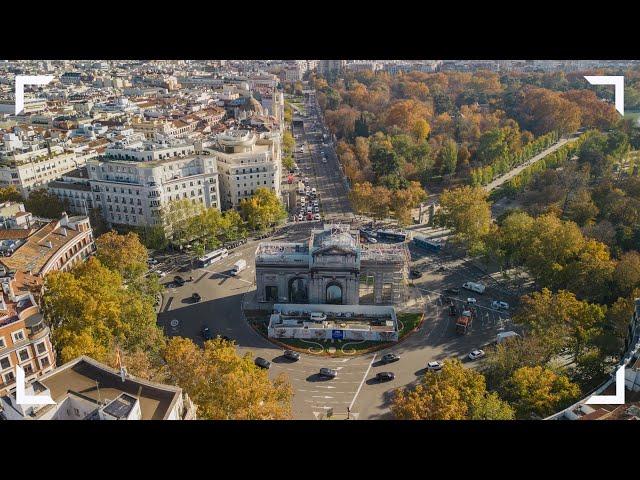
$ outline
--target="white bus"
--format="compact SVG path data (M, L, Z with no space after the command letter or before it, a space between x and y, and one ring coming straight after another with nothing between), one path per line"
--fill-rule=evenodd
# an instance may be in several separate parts
M226 248L222 248L209 253L198 259L198 267L203 268L212 264L228 256L228 251Z

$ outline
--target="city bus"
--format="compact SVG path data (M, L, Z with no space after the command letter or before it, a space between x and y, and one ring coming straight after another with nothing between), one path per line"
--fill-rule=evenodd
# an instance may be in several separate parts
M413 239L414 245L420 248L427 250L436 252L441 250L441 243L439 240L435 240L429 239L421 235L416 235Z
M198 259L197 264L199 268L203 268L208 266L228 256L228 251L226 248L222 248L209 253Z
M404 242L406 239L407 233L402 231L388 230L378 230L376 233L376 238L379 240L393 242Z

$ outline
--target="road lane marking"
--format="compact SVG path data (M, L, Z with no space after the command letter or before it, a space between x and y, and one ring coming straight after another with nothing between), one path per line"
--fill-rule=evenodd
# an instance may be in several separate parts
M351 410L364 383L375 360L377 354L374 354L374 355L364 375L356 392L354 397L349 406L349 410Z

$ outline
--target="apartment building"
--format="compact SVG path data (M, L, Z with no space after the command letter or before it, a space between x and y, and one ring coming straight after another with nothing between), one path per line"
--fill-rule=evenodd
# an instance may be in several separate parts
M90 185L86 166L73 170L63 175L58 179L49 183L48 188L49 192L55 194L62 202L66 211L73 214L87 215L93 208L93 196Z
M2 287L0 294L0 396L6 394L15 385L16 371L16 365L22 367L25 373L25 381L31 381L39 376L49 372L55 367L55 353L50 340L50 332L31 293L21 285L22 274L18 273L14 279L4 271L0 280Z
M41 279L49 272L54 270L67 271L75 265L87 259L89 255L95 252L95 246L92 228L88 216L69 216L64 212L61 219L42 224L29 232L17 245L10 255L0 259L0 265L8 272L22 272Z
M212 148L204 148L205 152L215 158L219 174L221 209L237 208L242 200L251 197L259 187L272 189L279 197L281 189L281 151L279 135L266 134L261 136L250 130L228 130L216 136L216 142Z
M19 161L12 159L5 159L0 165L0 186L15 185L25 198L34 190L45 186L62 175L85 165L87 160L98 155L94 149L83 153L68 152L57 154L52 153L39 157L30 156L26 159Z
M181 388L143 380L130 376L123 366L119 370L113 369L86 356L81 356L51 371L28 384L25 389L26 395L49 395L54 401L55 405L19 405L16 401L15 389L0 398L0 404L4 418L9 420L196 420L196 407Z
M122 151L108 150L105 156L90 160L87 166L94 207L99 208L105 221L112 225L123 225L140 227L160 225L162 220L161 215L162 210L169 202L185 199L199 203L208 208L220 208L218 174L215 158L208 156L193 155L194 147L190 145L181 145L168 148L162 148L155 150Z

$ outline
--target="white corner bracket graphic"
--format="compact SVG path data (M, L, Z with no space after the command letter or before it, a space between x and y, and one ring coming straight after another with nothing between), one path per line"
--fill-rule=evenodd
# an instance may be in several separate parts
M586 402L586 404L625 404L625 368L623 364L616 372L616 395L592 395Z
M587 76L583 77L592 85L615 85L615 109L622 115L624 115L624 76Z
M25 373L22 367L18 365L16 367L16 403L19 405L46 405L57 404L48 394L36 395L31 395L27 396L25 393Z
M24 85L45 85L52 81L54 77L53 75L39 75L35 76L19 75L15 75L15 115L19 115L24 108Z

